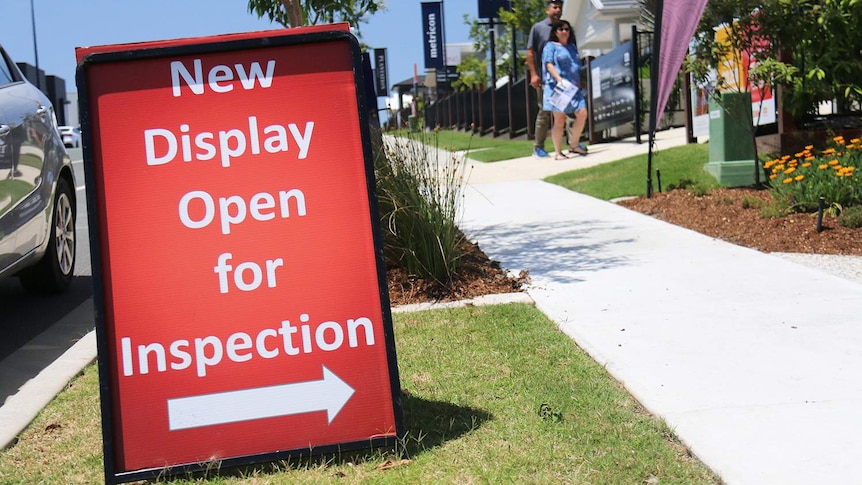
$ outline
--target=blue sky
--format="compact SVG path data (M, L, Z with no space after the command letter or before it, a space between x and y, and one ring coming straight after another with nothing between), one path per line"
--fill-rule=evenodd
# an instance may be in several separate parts
M158 40L280 28L247 12L247 0L89 0L81 1L33 0L35 11L39 67L47 73L64 78L69 92L75 90L75 47ZM418 65L420 73L424 72L420 0L387 0L387 11L372 16L369 23L361 25L362 41L374 48L387 48L390 67L390 85L412 76L414 62ZM0 42L15 61L36 64L34 55L30 0L2 0L2 15L0 19ZM476 18L478 10L478 0L444 0L447 43L469 42L469 30L463 21L464 13Z

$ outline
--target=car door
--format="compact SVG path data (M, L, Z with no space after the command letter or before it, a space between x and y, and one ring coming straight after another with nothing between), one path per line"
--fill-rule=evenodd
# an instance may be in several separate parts
M0 232L3 236L0 245L0 263L3 267L27 253L43 242L48 222L37 214L46 207L47 201L43 200L41 191L36 190L42 183L45 155L45 149L53 114L46 97L26 81L4 52L0 51L3 62L2 70L7 82L0 84L0 111L2 118L0 125L0 137L3 143L3 153L0 157Z
M6 58L0 50L0 271L14 261L15 247L15 237L10 225L6 220L13 206L14 184L11 180L14 176L13 157L14 150L12 146L11 129L3 108L7 102L8 88L14 81Z

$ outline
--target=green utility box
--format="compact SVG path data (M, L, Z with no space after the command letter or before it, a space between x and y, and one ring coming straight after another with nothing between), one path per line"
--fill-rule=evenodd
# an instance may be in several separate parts
M755 156L753 144L751 113L752 108L750 93L727 92L721 94L721 103L711 98L709 102L710 129L709 152L709 161L705 166L705 170L716 178L723 185L733 187L751 185L755 183Z

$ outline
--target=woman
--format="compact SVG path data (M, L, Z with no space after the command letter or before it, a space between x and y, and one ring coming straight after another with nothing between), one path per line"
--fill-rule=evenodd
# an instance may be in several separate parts
M559 98L551 99L558 84L562 87L572 85L578 87L581 64L571 25L566 20L558 20L552 24L551 34L542 54L544 84L543 108L552 112L554 121L552 139L556 153L555 160L563 160L568 158L562 151L562 140L567 115L573 115L574 120L570 134L570 152L585 156L588 152L579 142L586 120L586 104L583 91L578 89L570 101L561 106Z

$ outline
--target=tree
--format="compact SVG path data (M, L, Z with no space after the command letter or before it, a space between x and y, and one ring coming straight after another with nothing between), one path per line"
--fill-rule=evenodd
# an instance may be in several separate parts
M457 71L459 75L458 79L452 83L453 88L457 90L472 89L477 88L481 89L487 87L489 77L487 73L487 60L482 60L474 56L470 56L463 59L457 67Z
M499 12L500 20L506 24L515 27L516 32L521 32L526 36L529 32L533 24L545 18L546 16L547 0L512 0L512 11L502 10Z
M347 22L354 28L359 36L359 24L367 21L367 16L385 9L385 0L248 0L248 11L257 15L261 18L265 16L271 21L277 22L286 27L294 27L306 25L314 25L322 23Z
M862 56L862 0L828 0L820 1L804 0L795 2L787 8L785 20L779 33L783 43L792 50L792 63L800 67L801 75L793 80L793 87L785 104L797 116L812 113L818 104L823 101L834 100L839 113L848 112L854 105L858 112L862 100L862 63L858 61Z
M741 0L711 0L707 5L696 33L697 50L687 63L686 68L700 79L705 79L709 69L717 69L726 58L746 51L756 61L757 67L748 71L747 86L762 84L769 86L784 84L792 86L783 104L796 119L815 112L820 102L835 100L840 112L862 102L862 64L858 60L862 54L862 0L771 0L763 1ZM724 24L728 29L727 41L724 45L715 40L715 28Z
M744 91L753 86L774 88L779 85L790 86L782 100L783 107L793 118L800 119L816 113L821 101L834 101L839 113L855 106L858 112L862 98L862 64L858 61L862 53L862 0L711 0L707 5L697 30L695 53L686 61L686 67L699 82L707 79L709 70L717 71L729 59L735 60L737 65L742 65L742 53L751 56L745 79L737 79L735 83L718 75L718 92L729 88ZM715 30L722 26L727 34L724 43L716 39ZM754 129L752 125L751 137L755 155L755 163L758 167ZM760 170L755 168L755 180L759 182Z
M775 63L779 58L780 41L776 34L778 26L772 24L784 15L776 13L783 0L760 1L744 0L720 0L708 2L696 32L694 53L686 61L686 69L692 73L697 81L706 82L714 72L718 72L715 94L728 91L745 92L764 81L769 86L790 79L780 65ZM767 64L773 71L762 69L747 69L751 63L758 65Z
M495 55L497 72L508 72L507 66L514 56L517 66L522 66L526 60L518 54L518 47L525 49L525 45L517 46L513 53L512 48L512 35L526 39L533 24L546 17L545 11L547 0L512 0L512 11L501 9L498 14L500 23L509 27L502 36L495 39ZM481 53L488 53L490 49L489 26L485 23L465 15L464 20L466 24L470 26L470 38L473 42L475 51ZM467 61L468 65L458 66L459 72L474 72L477 66L475 62L465 59L462 64ZM486 74L483 79L486 83L490 76ZM517 79L517 72L511 74L513 79ZM487 68L487 61L483 61L485 70Z
M457 68L459 79L452 83L456 90L477 88L481 89L487 87L490 79L487 55L491 49L489 27L487 23L482 23L477 19L472 19L469 15L463 14L464 23L470 27L469 37L473 42L474 54L462 59ZM495 50L496 68L500 69L505 61L504 57L505 49L503 39L497 38L495 42Z
M717 84L712 96L721 104L720 94L726 92L749 93L752 88L774 90L777 85L792 82L797 70L780 60L781 40L775 33L781 30L780 19L784 18L783 7L784 0L755 1L751 0L713 0L707 4L695 34L694 53L685 62L686 71L692 73L697 84L708 84L710 80ZM754 158L754 182L760 185L762 173L757 153L755 122L749 109L743 108L742 114L746 116Z

